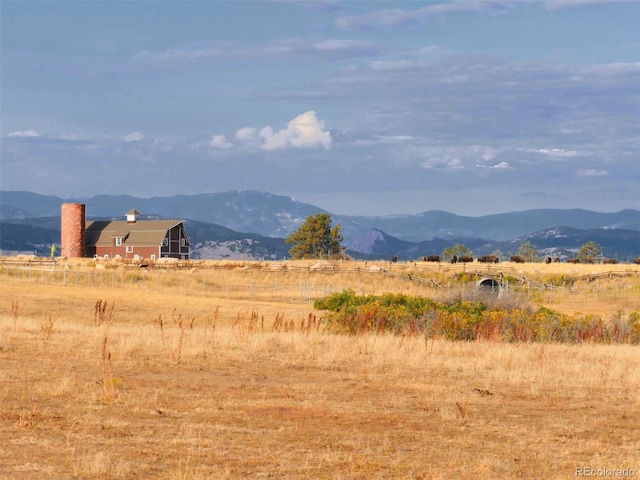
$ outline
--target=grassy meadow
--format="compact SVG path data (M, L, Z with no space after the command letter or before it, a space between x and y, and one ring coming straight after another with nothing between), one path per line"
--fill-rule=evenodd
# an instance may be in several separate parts
M540 305L563 313L601 316L604 322L640 311L640 265L499 264L493 266L366 262L194 262L186 268L133 268L113 262L77 261L27 269L0 267L0 479L90 479L135 478L198 479L252 478L331 479L420 478L424 479L575 478L576 467L640 470L640 346L624 344L451 341L419 335L374 334L340 335L326 332L326 312L313 309L313 300L348 288L360 294L401 293L443 300L473 294L477 280L502 273L510 287L502 302L536 308Z

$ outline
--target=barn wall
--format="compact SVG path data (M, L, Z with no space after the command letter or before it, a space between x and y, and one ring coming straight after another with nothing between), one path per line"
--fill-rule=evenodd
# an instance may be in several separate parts
M109 258L116 258L118 255L123 258L133 258L137 255L144 259L150 259L153 254L156 259L160 258L160 248L157 246L134 246L132 252L127 252L125 245L120 246L110 245L108 246L96 246L95 251L95 255L99 257L103 257L107 254Z

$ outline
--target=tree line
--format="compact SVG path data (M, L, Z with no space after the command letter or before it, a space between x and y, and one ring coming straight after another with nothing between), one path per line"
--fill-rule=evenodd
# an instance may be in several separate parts
M346 258L346 248L342 245L343 237L340 224L332 226L333 221L331 215L326 212L314 215L308 216L302 225L294 232L285 239L286 243L292 245L289 253L293 259L335 259ZM589 241L580 247L575 258L582 263L592 263L602 258L602 248L597 242ZM439 257L441 261L452 261L453 259L474 257L472 251L463 244L458 243L450 247L444 249ZM527 240L520 244L515 256L526 262L535 262L541 259L536 246ZM487 256L499 259L503 257L503 253L498 250Z

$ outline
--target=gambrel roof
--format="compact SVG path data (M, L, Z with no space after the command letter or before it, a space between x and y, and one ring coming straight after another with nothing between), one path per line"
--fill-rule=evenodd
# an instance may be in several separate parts
M114 221L87 221L85 228L85 244L88 246L112 245L115 237L122 237L122 244L145 245L161 245L166 237L168 231L177 226L181 226L188 245L190 244L183 225L183 221L177 220L145 220L134 222L129 222L122 220Z

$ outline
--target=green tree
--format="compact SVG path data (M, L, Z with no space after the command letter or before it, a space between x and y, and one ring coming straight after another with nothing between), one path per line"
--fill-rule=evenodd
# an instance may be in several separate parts
M463 244L456 244L451 247L446 248L442 251L441 256L444 261L450 261L454 255L459 258L462 256L473 256L472 251Z
M307 217L304 223L298 229L285 239L286 243L293 245L289 252L292 258L299 259L340 258L344 254L341 243L343 240L340 223L332 227L332 218L330 214L326 213L322 213Z
M592 263L598 258L602 257L602 249L600 245L594 241L589 241L581 247L577 254L577 258L583 263Z
M504 255L502 251L498 249L494 251L489 255L497 257L500 261L504 260Z
M534 262L538 260L539 253L535 245L532 245L530 241L526 241L521 243L516 254L521 257L527 262Z

